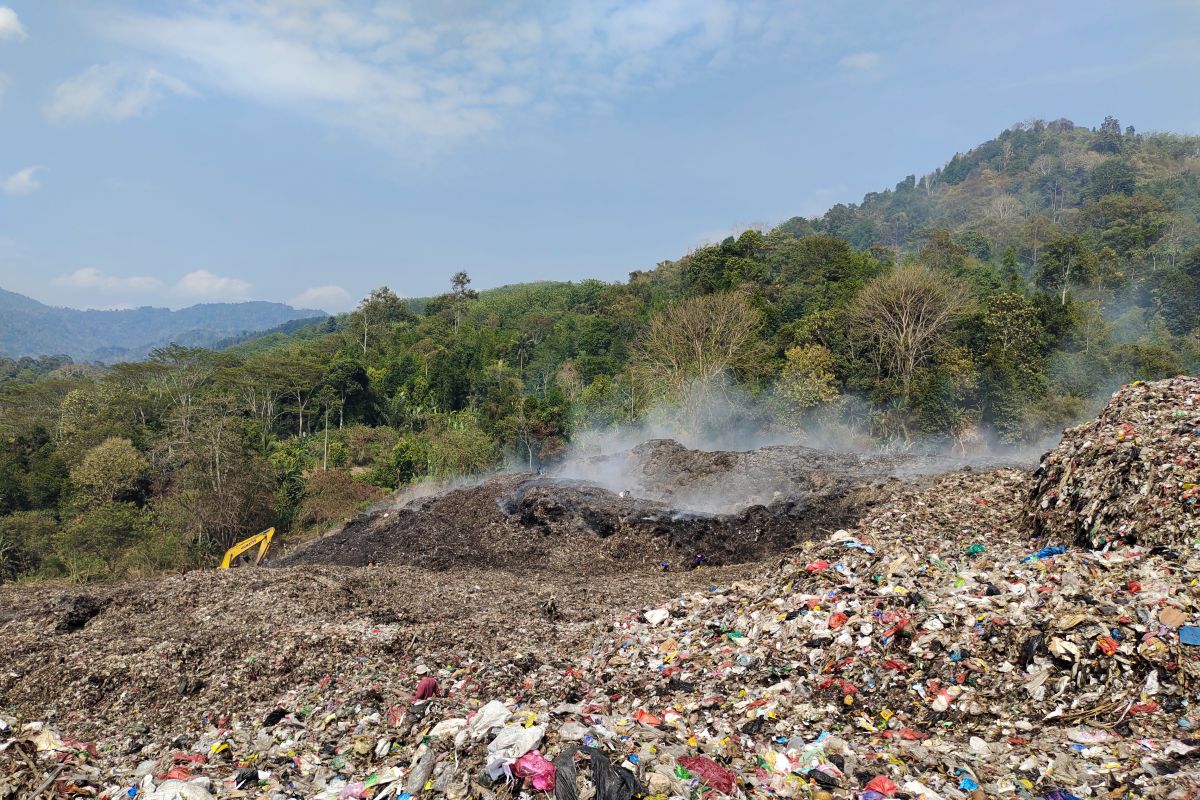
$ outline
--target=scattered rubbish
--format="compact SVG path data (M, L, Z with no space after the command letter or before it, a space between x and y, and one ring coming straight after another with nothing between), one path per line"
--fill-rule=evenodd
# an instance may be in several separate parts
M1194 482L1195 383L1182 380L1127 387L1095 425L1073 429L1035 475L1018 469L952 471L921 486L902 486L833 533L798 540L765 563L662 572L658 555L613 532L612 546L634 566L615 578L465 570L443 574L386 566L367 571L314 567L173 576L155 584L95 590L102 612L73 633L79 647L65 651L50 644L67 589L36 600L14 588L0 588L6 660L0 675L0 800L51 792L115 798L386 800L507 800L553 794L555 800L711 799L721 796L794 800L1184 799L1200 779L1200 559L1183 484ZM413 707L413 677L421 665L441 689ZM561 618L549 621L537 609L553 590ZM1048 474L1069 502L1047 501ZM1101 493L1115 510L1086 509ZM197 688L183 696L174 689L184 677ZM1153 502L1125 496L1148 486Z

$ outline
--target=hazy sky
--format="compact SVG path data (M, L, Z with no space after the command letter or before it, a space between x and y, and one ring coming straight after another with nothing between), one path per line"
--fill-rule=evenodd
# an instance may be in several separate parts
M645 0L577 2L286 0L0 0L0 286L56 304L93 308L261 298L340 311L382 283L407 296L442 291L455 271L466 268L479 287L539 279L620 278L747 225L811 214L928 171L1022 119L1066 117L1093 127L1108 113L1139 129L1200 132L1200 2L734 2L730 0Z

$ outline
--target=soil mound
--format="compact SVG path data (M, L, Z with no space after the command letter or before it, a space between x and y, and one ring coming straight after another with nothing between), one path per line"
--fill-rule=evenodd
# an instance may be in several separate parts
M906 485L922 482L925 475L952 467L952 461L914 456L870 457L823 452L802 447L774 447L748 452L708 452L692 450L670 440L655 440L621 454L588 459L548 475L504 475L364 516L276 561L281 566L308 564L404 564L436 569L515 569L591 575L612 574L670 564L674 568L700 560L713 565L742 563L772 557L815 534L853 523L865 511Z
M1049 539L1100 548L1116 540L1168 548L1192 543L1200 534L1200 517L1197 507L1200 491L1200 378L1183 377L1150 383L1136 382L1119 389L1095 421L1066 430L1060 444L1045 455L1036 473L1027 513L1034 532Z

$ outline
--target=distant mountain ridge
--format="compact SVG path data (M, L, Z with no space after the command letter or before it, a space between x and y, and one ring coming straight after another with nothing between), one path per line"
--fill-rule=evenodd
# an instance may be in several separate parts
M285 304L259 301L236 303L200 304L177 310L153 307L109 311L83 310L49 306L17 293L0 289L0 354L12 357L66 354L76 361L99 361L108 363L142 359L154 349L174 343L197 347L211 347L299 320L310 320L327 316L323 311L309 309L297 309Z

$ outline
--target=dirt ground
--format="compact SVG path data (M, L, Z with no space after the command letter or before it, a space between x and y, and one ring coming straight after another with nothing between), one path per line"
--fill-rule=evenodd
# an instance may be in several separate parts
M742 579L753 569L747 566L670 573L652 572L591 576L582 563L578 575L560 576L503 570L460 570L452 575L400 565L369 568L320 567L195 572L108 587L0 587L0 631L3 635L3 666L0 670L0 704L27 719L46 720L84 739L170 737L207 719L259 708L293 687L318 685L325 677L357 672L366 663L386 686L388 671L408 672L415 660L457 665L474 659L500 670L537 652L541 658L561 652L564 664L577 659L614 617L693 590ZM543 607L552 599L558 612L549 617ZM402 704L400 695L381 699Z

